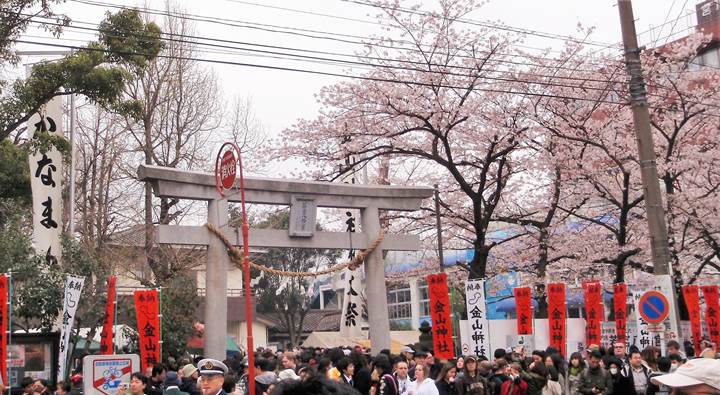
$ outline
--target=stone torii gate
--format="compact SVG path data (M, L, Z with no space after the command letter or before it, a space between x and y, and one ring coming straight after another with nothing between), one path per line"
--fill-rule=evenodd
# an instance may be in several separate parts
M250 229L249 240L250 247L264 247L334 249L348 249L348 234L344 232L315 232L316 207L324 207L361 209L361 231L352 235L353 249L366 249L380 233L379 210L411 211L418 210L423 199L431 197L434 189L427 187L361 185L245 177L246 203L254 203L291 206L290 230ZM168 245L207 245L205 329L204 356L224 360L227 332L227 270L231 262L222 241L203 226L159 225L155 234L156 242ZM228 202L240 202L240 195L228 193L225 197L220 197L212 174L156 166L140 165L138 169L139 180L151 183L155 196L208 201L207 222L220 228L228 239L242 246L242 237L228 226L229 217ZM390 341L383 251L392 250L406 251L420 249L419 237L412 235L391 235L387 234L377 249L369 254L365 262L367 303L370 339L374 350L390 349Z

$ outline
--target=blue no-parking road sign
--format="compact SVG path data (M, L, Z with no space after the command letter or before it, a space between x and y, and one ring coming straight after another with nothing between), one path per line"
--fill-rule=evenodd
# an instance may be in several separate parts
M642 295L638 303L639 314L644 320L650 324L658 324L664 321L667 317L669 313L669 303L666 297L661 293L657 291L648 291Z

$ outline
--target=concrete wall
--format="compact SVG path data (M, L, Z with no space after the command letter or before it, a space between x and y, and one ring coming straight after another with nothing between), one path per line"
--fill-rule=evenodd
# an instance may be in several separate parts
M255 322L253 325L253 332L254 348L263 347L267 347L268 341L267 326L261 323ZM237 325L237 332L230 335L236 335L237 337L236 343L243 348L246 348L247 344L246 331L246 322L242 322ZM229 327L230 329L230 322Z

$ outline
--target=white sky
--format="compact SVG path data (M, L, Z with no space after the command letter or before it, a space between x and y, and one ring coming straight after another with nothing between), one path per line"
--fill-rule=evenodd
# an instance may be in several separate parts
M337 0L292 1L288 0L250 0L243 2L232 0L187 0L176 2L190 14L206 17L232 19L234 24L243 21L360 36L369 36L381 32L376 24L359 22L351 19L373 20L378 10L365 6ZM324 86L340 80L340 78L227 65L207 64L218 74L224 95L229 99L234 96L251 97L256 115L264 125L267 133L272 136L292 125L298 118L314 118L318 108L314 95ZM469 17L474 20L500 21L510 26L563 35L575 34L578 23L586 27L595 25L596 31L590 39L595 42L616 43L620 42L620 28L616 2L612 0L493 0ZM334 52L353 53L359 46L239 27L196 21L196 36ZM670 21L663 28L661 36L669 35L672 27L675 34L683 33L693 24L695 0L633 0L638 33ZM342 68L310 63L292 62L244 55L221 53L201 53L203 58L338 72L342 72ZM76 21L98 23L109 8L69 1L56 8ZM528 35L526 46L560 48L562 41ZM63 39L89 40L94 37L67 29ZM52 40L35 37L24 37L29 40L81 45L80 41ZM161 10L165 6L163 1L147 0L145 7ZM17 47L24 50L48 50L59 49L22 44ZM276 7L289 8L334 16L330 17L282 10ZM97 0L120 5L137 5L137 1ZM642 44L654 42L648 33L640 36ZM423 9L432 9L436 1L424 1ZM28 31L28 35L37 36L45 33ZM657 41L661 45L666 39L662 38ZM677 18L688 13L693 16ZM37 56L27 61L38 61Z

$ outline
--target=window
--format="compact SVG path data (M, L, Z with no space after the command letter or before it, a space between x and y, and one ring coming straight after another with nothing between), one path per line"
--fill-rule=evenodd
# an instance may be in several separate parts
M419 285L419 298L420 312L420 316L430 316L430 303L428 290L428 286L426 281L422 281Z
M410 288L406 285L394 287L388 290L387 296L389 317L391 320L396 319L406 319L411 318L411 307Z

